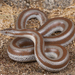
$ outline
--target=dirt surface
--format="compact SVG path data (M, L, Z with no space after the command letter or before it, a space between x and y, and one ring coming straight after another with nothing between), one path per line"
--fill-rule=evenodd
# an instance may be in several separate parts
M44 0L44 7L47 9L51 9L60 7L64 9L65 7L69 6L74 3L75 3L75 1L73 0Z
M11 6L14 5L18 7L19 7L23 8L27 6L28 8L31 4L31 7L33 4L34 8L36 6L39 7L37 6L42 7L43 7L47 9L52 9L60 7L63 9L68 6L69 6L74 3L75 3L75 0L4 0L5 2Z
M70 56L70 60L68 66L63 70L59 72L55 73L53 73L46 71L40 67L40 66L37 62L23 63L14 61L9 58L7 52L7 48L10 43L12 39L13 39L15 38L11 37L0 34L0 75L75 75L75 37L74 39L70 44L65 47L69 52ZM73 21L74 25L75 23L75 4L72 5L67 7L64 9L59 8L50 10L48 10L42 7L30 4L28 8L28 6L26 6L23 8L19 8L12 5L13 6L8 5L7 3L3 3L2 7L0 9L0 30L8 28L14 28L15 26L15 24L17 17L20 13L21 12L26 9L31 8L37 8L45 13L48 17L48 19L55 17L64 17L68 18ZM35 19L32 19L28 21L27 29L28 28L36 29L40 27L39 21ZM31 23L31 27L30 25ZM37 25L39 26L36 26Z

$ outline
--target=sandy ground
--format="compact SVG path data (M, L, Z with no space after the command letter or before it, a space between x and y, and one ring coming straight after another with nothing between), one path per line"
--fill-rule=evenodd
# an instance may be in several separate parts
M55 73L53 73L43 70L37 62L23 63L18 62L11 60L8 56L7 52L7 48L13 38L14 37L11 37L0 34L0 75L75 75L75 37L73 40L70 44L65 47L69 52L70 56L70 60L68 66L63 70L59 72ZM3 3L3 5L0 9L0 30L5 29L10 27L13 28L15 27L15 24L17 17L21 11L25 10L26 9L31 8L27 6L24 7L26 8L19 8L10 6L5 3ZM74 4L70 6L69 6L64 9L59 8L55 9L48 10L38 6L39 7L34 6L37 8L43 11L47 15L49 19L55 17L65 17L71 19L75 25L75 4ZM27 25L27 28L30 28L35 29L35 26L37 30L38 27L36 27L36 24L39 24L39 21L33 19L28 22L30 23L31 21L31 26ZM32 8L33 8L33 4L32 6L30 5L31 7Z

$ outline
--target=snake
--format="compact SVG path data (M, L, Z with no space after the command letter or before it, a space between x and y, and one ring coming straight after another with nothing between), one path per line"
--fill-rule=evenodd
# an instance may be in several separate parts
M16 22L15 28L19 30L20 29L26 29L26 25L28 20L32 18L37 18L40 22L41 27L38 29L36 30L44 37L44 41L48 43L55 44L59 44L63 46L65 46L69 44L74 38L75 31L74 28L74 23L69 19L63 17L59 17L48 19L47 20L47 16L44 14L45 13L37 9L28 9L26 10L25 10L19 14L19 15ZM62 32L60 34L55 36L51 36L52 34L53 33L57 31L58 31Z
M2 30L0 32L1 33L5 35L17 37L15 39L11 41L9 46L8 47L7 52L9 57L14 60L16 61L23 62L37 61L41 67L48 71L54 72L59 71L63 69L68 65L69 59L69 52L62 46L65 46L69 44L74 38L75 32L74 25L72 21L68 19L63 17L59 17L50 19L47 19L47 16L41 11L37 9L29 9L27 10L23 10L25 11L21 12L17 19L15 29L10 29L10 28ZM41 27L35 31L36 30L28 29L26 27L27 21L32 18L37 18L40 22ZM57 31L61 31L61 33L55 36L52 36L52 32L53 33Z
M0 31L2 34L10 36L19 37L19 38L19 39L15 39L15 40L11 42L8 48L7 52L10 58L17 61L22 61L26 62L32 60L30 61L34 60L34 55L35 57L35 58L39 64L42 68L48 71L54 72L59 71L63 69L68 65L69 59L69 53L63 46L59 45L52 44L54 45L50 44L52 45L48 44L45 44L45 43L41 34L34 30L28 29L17 30L13 29L7 29ZM34 51L33 48L28 49L28 48L25 47L23 48L20 47L20 44L17 43L20 39L21 38L28 38L32 40L34 44ZM21 40L22 42L22 39ZM30 46L31 48L31 45Z

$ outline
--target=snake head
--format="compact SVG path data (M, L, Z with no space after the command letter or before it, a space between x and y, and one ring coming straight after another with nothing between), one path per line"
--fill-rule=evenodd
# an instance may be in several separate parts
M7 29L1 30L0 33L3 33L1 34L5 35L14 36L12 34L14 31L14 29L8 28Z

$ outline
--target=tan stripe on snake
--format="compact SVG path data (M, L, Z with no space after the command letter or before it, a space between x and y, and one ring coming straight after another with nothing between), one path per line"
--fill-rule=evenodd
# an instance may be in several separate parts
M34 61L36 57L36 59L41 66L42 67L46 70L55 72L54 71L59 71L65 68L67 65L69 60L69 54L68 51L64 47L61 47L64 46L70 43L73 39L74 38L74 26L73 23L69 19L63 18L60 17L60 18L53 18L53 19L51 19L48 22L46 17L43 12L40 11L39 13L39 10L36 11L35 9L30 9L30 10L27 10L22 12L23 14L21 14L19 16L16 24L16 29L5 29L5 30L0 31L1 33L3 33L4 35L14 36L19 38L16 38L16 39L12 40L12 42L10 43L10 46L8 47L8 50L7 50L8 54L11 59L15 60L15 61L20 61L20 62L28 62L28 61ZM25 25L26 25L28 19L29 20L30 18L36 17L37 18L36 16L37 15L37 16L40 15L40 12L43 13L43 15L41 13L42 17L41 16L39 16L38 20L40 20L40 24L42 25L42 23L44 24L41 28L38 29L37 31L31 30L30 29L25 29L26 27ZM51 34L56 31L59 30L59 31L62 31L63 32L56 36L51 36ZM27 17L23 16L24 15L26 14ZM31 12L36 12L36 13L31 13ZM45 19L43 19L43 15L44 15L44 17ZM58 44L61 44L62 46L59 45ZM38 11L38 14L36 14L37 12ZM30 15L28 13L31 13ZM43 20L44 20L44 23L43 23ZM29 39L31 39L30 41ZM35 56L34 56L35 53ZM32 11L30 12L30 11ZM26 13L27 12L27 14ZM22 18L24 18L22 19ZM41 18L39 19L39 18ZM21 19L19 20L19 19ZM21 21L21 20L23 20ZM39 31L37 32L37 31ZM39 34L39 33L41 33ZM28 38L30 38L28 39ZM33 40L31 41L31 40ZM44 44L46 44L44 45ZM35 11L34 11L35 10ZM28 14L28 15L27 15ZM36 14L36 15L35 14ZM33 16L34 15L34 16ZM21 16L21 17L20 17ZM23 16L23 17L22 16ZM25 20L26 20L26 21ZM46 21L47 21L47 22ZM45 22L46 22L46 23ZM38 33L39 32L39 33ZM57 45L56 44L57 44ZM34 50L33 50L34 49Z

